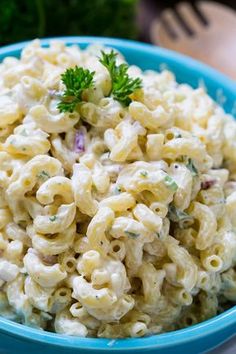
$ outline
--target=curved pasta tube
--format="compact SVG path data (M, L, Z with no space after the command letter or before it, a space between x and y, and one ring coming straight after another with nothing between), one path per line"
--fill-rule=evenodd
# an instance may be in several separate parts
M76 302L71 306L69 310L73 317L78 318L87 328L92 329L98 329L100 326L100 321L95 318L89 314L85 308L78 302Z
M229 269L228 271L223 273L222 276L222 290L221 290L226 299L227 299L234 302L236 299L236 271L233 269Z
M69 306L71 302L71 293L72 293L71 289L66 286L62 286L58 288L57 289L54 293L51 300L52 302L52 304L50 312L53 314L55 313L55 314L61 311Z
M131 287L128 281L127 283L126 271L124 265L120 261L109 258L111 257L102 258L97 251L89 251L82 255L78 262L77 269L81 275L90 276L93 286L100 286L104 285L107 286L114 291L117 296L119 297ZM94 260L95 252L99 258ZM93 257L91 257L91 253L93 253Z
M38 57L34 55L35 56L32 56L30 61L24 63L19 61L18 61L16 66L16 62L12 62L9 66L7 64L7 67L3 75L3 79L5 86L9 88L13 88L20 80L22 76L27 75L35 77L42 75L43 69L43 65L44 67L42 60Z
M74 127L74 126L79 120L79 114L73 113L66 113L52 114L48 111L44 105L35 105L35 106L31 108L28 114L33 120L37 125L39 128L47 132L48 133L60 133L65 132Z
M136 269L142 264L143 250L144 244L148 243L153 241L155 234L152 230L150 230L140 222L131 218L127 217L117 217L114 221L110 230L110 234L115 238L125 238L126 254L125 263L128 268L132 271Z
M41 97L45 96L47 92L45 87L44 87L42 82L36 78L32 77L28 75L24 75L21 79L21 85L23 89L23 90L28 96L39 100Z
M101 207L92 219L89 225L88 224L87 235L89 242L89 244L92 249L97 250L103 254L103 253L107 253L109 250L109 242L106 237L106 233L105 233L110 227L114 219L114 213L110 208L106 207Z
M104 134L104 138L105 142L110 150L111 150L110 157L111 160L117 162L121 162L125 161L133 150L138 147L138 135L141 133L135 129L129 122L123 121L115 128L115 130L111 129L107 129Z
M108 322L114 322L118 321L123 317L131 310L134 308L135 302L131 295L125 294L124 294L114 303L109 307L105 308L105 306L101 306L101 308L96 308L91 309L87 308L87 311L98 320Z
M236 145L235 141L236 133L236 127L233 120L231 118L227 117L224 126L224 134L223 149L224 157L230 161L232 161L234 164L236 161Z
M119 102L115 100L111 97L105 97L100 100L97 105L91 102L86 103L81 106L81 114L86 121L93 126L100 128L114 128L120 123L122 119L124 114L123 112L124 110L122 106Z
M228 216L229 214L230 220L233 226L236 226L235 214L236 202L236 191L234 191L229 195L227 196L226 201L226 209Z
M34 225L35 231L44 234L62 233L71 225L75 217L76 212L76 208L74 203L70 203L73 201L73 193L70 179L60 176L56 176L51 178L42 184L38 190L36 194L37 199L43 204L50 204L54 202L55 196L60 196L65 202L71 204L63 204L58 208L54 204L44 208L43 215L37 215L34 220Z
M17 314L24 318L24 321L31 315L32 311L32 306L29 301L24 291L24 280L25 280L24 276L25 275L19 274L14 280L6 285L6 291L8 300L10 305L13 307Z
M25 279L25 281L24 288L26 296L27 296L32 306L42 311L49 312L51 307L51 297L54 290L54 288L43 288L37 283L29 276Z
M72 317L70 313L66 310L63 311L58 313L57 312L55 319L55 329L57 333L81 337L86 337L88 333L88 331L86 327L75 318Z
M86 166L91 170L92 176L93 184L98 192L100 193L104 193L108 190L110 182L109 176L107 172L100 162L96 159L94 157L92 154L87 154L82 157L81 156L80 162Z
M221 273L227 270L231 267L233 267L236 262L236 233L232 230L225 230L223 229L218 232L215 239L213 244L205 250L201 251L200 255L201 261L202 259L203 264L210 266L210 268L215 269L215 271L220 270ZM211 263L208 265L209 261Z
M42 287L49 288L54 287L64 279L66 278L67 274L67 273L62 271L59 264L55 264L51 266L50 266L43 264L42 260L34 253L28 251L24 258L24 264L27 271L31 278Z
M114 238L118 238L122 237L134 239L138 242L144 243L153 241L154 236L152 230L151 231L145 226L140 222L136 220L129 217L116 217L110 229L110 233Z
M164 143L164 135L162 134L148 134L147 136L146 151L148 158L152 161L157 161L161 159L162 152L162 148Z
M172 303L177 305L180 306L188 306L192 304L193 299L191 293L185 290L184 288L176 287L167 283L165 287L165 293Z
M94 309L103 307L104 306L110 307L117 301L117 297L115 293L111 290L109 288L105 288L97 289L93 287L93 284L86 281L83 276L78 276L74 278L73 283L73 297L79 300L82 305L88 310L90 308Z
M42 154L46 154L50 148L50 143L47 139L48 135L40 129L27 129L27 125L18 126L14 131L14 133L8 137L3 145L3 149L11 154L18 154L28 156L34 156Z
M73 152L74 147L68 147L65 141L64 142L60 136L56 134L52 134L51 137L52 155L56 158L61 162L66 171L72 172L73 166L75 164L79 154L74 151ZM74 141L75 140L75 136L74 135L73 140Z
M7 95L0 95L0 113L1 119L0 124L0 128L3 128L7 126L8 125L12 124L18 120L20 119L21 115L20 109L18 104L11 98Z
M0 280L4 282L10 282L14 280L16 278L20 271L20 268L15 264L4 259L0 259Z
M6 191L6 199L12 212L13 212L15 222L16 221L25 220L26 217L24 209L22 209L22 200L24 200L24 195L28 192L33 189L34 186L42 180L58 174L62 174L62 167L59 161L51 157L44 155L38 155L26 163L23 170L19 171L18 179L10 184Z
M27 192L31 190L38 181L38 179L43 178L48 178L53 176L57 174L62 174L62 169L61 164L55 159L49 156L43 155L38 155L26 163L22 172L21 170L18 180L13 182L9 187L6 192L7 196L10 196L11 193L14 193L23 195ZM43 177L39 174L44 171Z
M0 230L2 229L9 224L12 220L12 216L9 209L7 208L1 208L0 211Z
M43 183L38 190L36 194L36 197L38 201L42 204L49 204L54 202L54 200L55 196L60 196L65 202L66 203L71 203L74 201L72 188L71 181L69 178L61 176L54 176Z
M98 320L115 321L119 320L122 317L130 310L134 307L134 301L131 296L127 295L123 295L119 298L117 297L115 292L108 288L95 289L92 283L88 283L83 277L79 276L74 278L73 283L73 297L79 300L82 305L86 308L88 312Z
M215 114L210 117L208 121L207 132L207 136L209 140L207 144L207 150L209 154L212 158L214 167L217 167L221 165L223 160L223 154L222 150L223 146L224 134L223 136L224 120L221 114Z
M25 159L17 159L12 157L12 155L4 151L0 151L0 164L1 168L0 173L0 187L3 188L7 188L10 183L16 179L22 166L26 163Z
M208 157L204 144L199 140L195 138L187 139L189 138L179 138L177 139L173 139L164 144L163 148L162 149L162 156L165 158L172 159L170 160L175 160L181 156L185 155L189 157L190 158L194 159L200 163L204 163L207 159L208 162Z
M158 169L150 163L138 161L131 164L123 168L119 175L117 180L117 184L122 187L128 192L136 194L146 191L149 191L155 197L155 201L159 201L165 203L169 203L173 200L173 196L176 191L178 186L172 178L170 181L170 177L167 173L160 169ZM170 187L169 181L173 184Z
M137 242L137 240L131 239L127 239L126 242L126 253L125 262L126 266L129 270L130 274L132 274L136 272L136 268L137 269L141 266L143 259L143 255L144 243L142 242Z
M216 219L214 214L209 207L205 205L198 202L193 202L192 207L190 207L190 215L194 217L194 218L198 220L200 226L197 237L196 238L196 248L200 250L203 250L212 245L214 239L216 235L216 230L217 226Z
M41 234L36 232L36 231L32 226L27 228L27 231L30 236L32 240L32 244L35 249L44 255L56 255L66 251L73 243L76 233L76 227L74 223L60 233L55 234L50 237L51 236Z
M31 217L32 219L36 218L37 215L43 214L44 210L44 207L39 203L35 197L28 197L24 199L24 206L28 213Z
M73 174L71 180L74 194L74 198L76 206L78 207L81 212L90 216L92 216L96 213L98 204L96 200L93 199L92 192L92 186L93 182L91 173L90 169L82 164L74 164L73 169Z
M176 182L178 185L178 189L175 194L174 197L174 202L175 206L181 210L184 210L188 208L191 201L193 184L192 177L190 170L183 164L174 162L176 163L171 164L169 174L173 177L174 177Z
M160 105L152 111L146 107L143 103L134 101L129 105L129 112L133 119L139 121L142 125L144 127L150 130L155 131L159 128L168 124L172 118L170 114Z
M26 245L27 246L31 246L31 241L25 230L15 223L14 222L10 222L5 228L5 233L9 240L16 240L22 242L22 244Z
M135 198L129 193L125 193L127 192L117 195L108 197L103 200L99 203L99 208L103 207L107 207L111 208L114 212L117 212L124 211L131 208L135 206L136 202L135 203Z
M165 276L165 271L163 270L156 270L154 266L150 264L144 262L138 270L137 275L142 281L144 297L145 303L154 306L156 305L161 295L161 289Z
M198 275L198 269L192 258L192 256L188 253L189 252L174 242L167 242L167 251L168 255L173 262L176 267L176 279L179 284L180 284L189 292L193 289L196 284ZM165 265L164 268L165 270Z
M144 204L140 204L137 204L133 210L133 213L136 218L141 222L142 222L144 226L145 226L152 231L158 233L161 231L162 225L162 219Z
M76 212L76 208L74 203L70 203L72 204L64 204L59 207L56 214L52 216L44 215L38 215L34 220L34 227L37 233L38 232L44 234L53 234L62 232L69 227L72 223L75 217Z

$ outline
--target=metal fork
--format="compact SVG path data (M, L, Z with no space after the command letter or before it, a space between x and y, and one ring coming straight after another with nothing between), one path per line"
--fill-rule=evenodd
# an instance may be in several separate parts
M174 8L169 8L163 11L160 18L155 20L151 26L151 39L153 43L185 54L191 56L212 66L228 75L232 78L236 79L236 12L232 9L224 5L218 3L205 1L198 1L195 5L185 2L178 3Z

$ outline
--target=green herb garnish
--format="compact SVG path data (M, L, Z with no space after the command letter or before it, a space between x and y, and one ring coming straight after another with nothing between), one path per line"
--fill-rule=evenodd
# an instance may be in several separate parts
M165 175L164 181L165 185L171 190L174 192L176 192L178 188L178 186L174 180L171 176L167 175L166 177Z
M50 175L45 171L43 170L36 176L43 179L50 178Z
M120 186L116 186L114 190L114 194L117 195L121 193L122 191Z
M109 72L111 78L112 86L110 94L118 101L127 107L131 102L130 95L136 90L142 88L142 81L139 77L134 79L130 77L127 72L128 70L128 65L124 63L119 65L116 64L116 60L117 54L113 50L109 53L105 53L104 51L101 51L102 55L100 59L101 64L105 66Z
M14 145L15 143L15 138L12 138L9 142L10 145Z
M192 175L192 176L196 176L198 175L198 171L193 162L192 159L189 158L187 163L186 166L190 171Z
M193 217L188 214L185 212L177 208L172 204L170 204L168 210L168 212L167 217L172 221L176 223L180 223L180 227L184 227L184 223L188 222L189 223L193 221Z
M63 93L60 101L57 106L60 112L68 112L72 113L76 108L78 104L83 101L82 94L85 90L90 88L94 86L94 82L93 80L95 72L90 71L81 67L75 66L74 68L70 68L65 71L61 76L62 81L65 86L65 89Z
M128 237L133 238L138 238L140 235L134 232L125 230L124 232Z
M144 170L145 171L141 171L140 174L142 177L147 177L148 176L148 172Z
M57 216L55 215L51 216L50 215L49 219L52 223L53 222L57 219Z
M26 133L26 129L23 129L20 133L20 135L25 136L25 137L28 136L27 131Z

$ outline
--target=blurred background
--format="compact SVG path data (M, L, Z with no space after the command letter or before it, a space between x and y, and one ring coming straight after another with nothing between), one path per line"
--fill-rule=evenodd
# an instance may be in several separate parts
M180 1L166 0L84 0L0 0L0 45L7 44L38 37L43 37L65 35L90 35L120 37L140 40L150 42L150 28L152 21L160 16L164 9L177 6ZM236 0L224 0L219 2L223 3L231 7L236 9ZM198 1L188 1L194 4Z
M148 42L181 52L207 63L230 76L236 80L236 67L235 63L236 51L236 0L218 0L214 1L200 0L191 1L185 0L180 1L168 0L65 0L0 0L0 45L4 45L34 38L73 35L89 35L128 38Z

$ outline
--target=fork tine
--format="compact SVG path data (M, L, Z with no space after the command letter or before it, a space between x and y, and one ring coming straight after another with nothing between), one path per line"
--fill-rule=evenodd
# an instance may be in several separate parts
M175 34L175 38L177 39L181 39L182 37L186 37L186 33L180 24L176 16L175 12L171 9L168 9L164 10L161 16L161 22L166 30L168 32L167 27Z
M177 4L176 8L179 13L184 19L185 21L192 30L194 34L200 32L204 29L204 25L203 24L200 20L198 15L195 11L191 4L190 4L186 2L182 2L178 4Z

